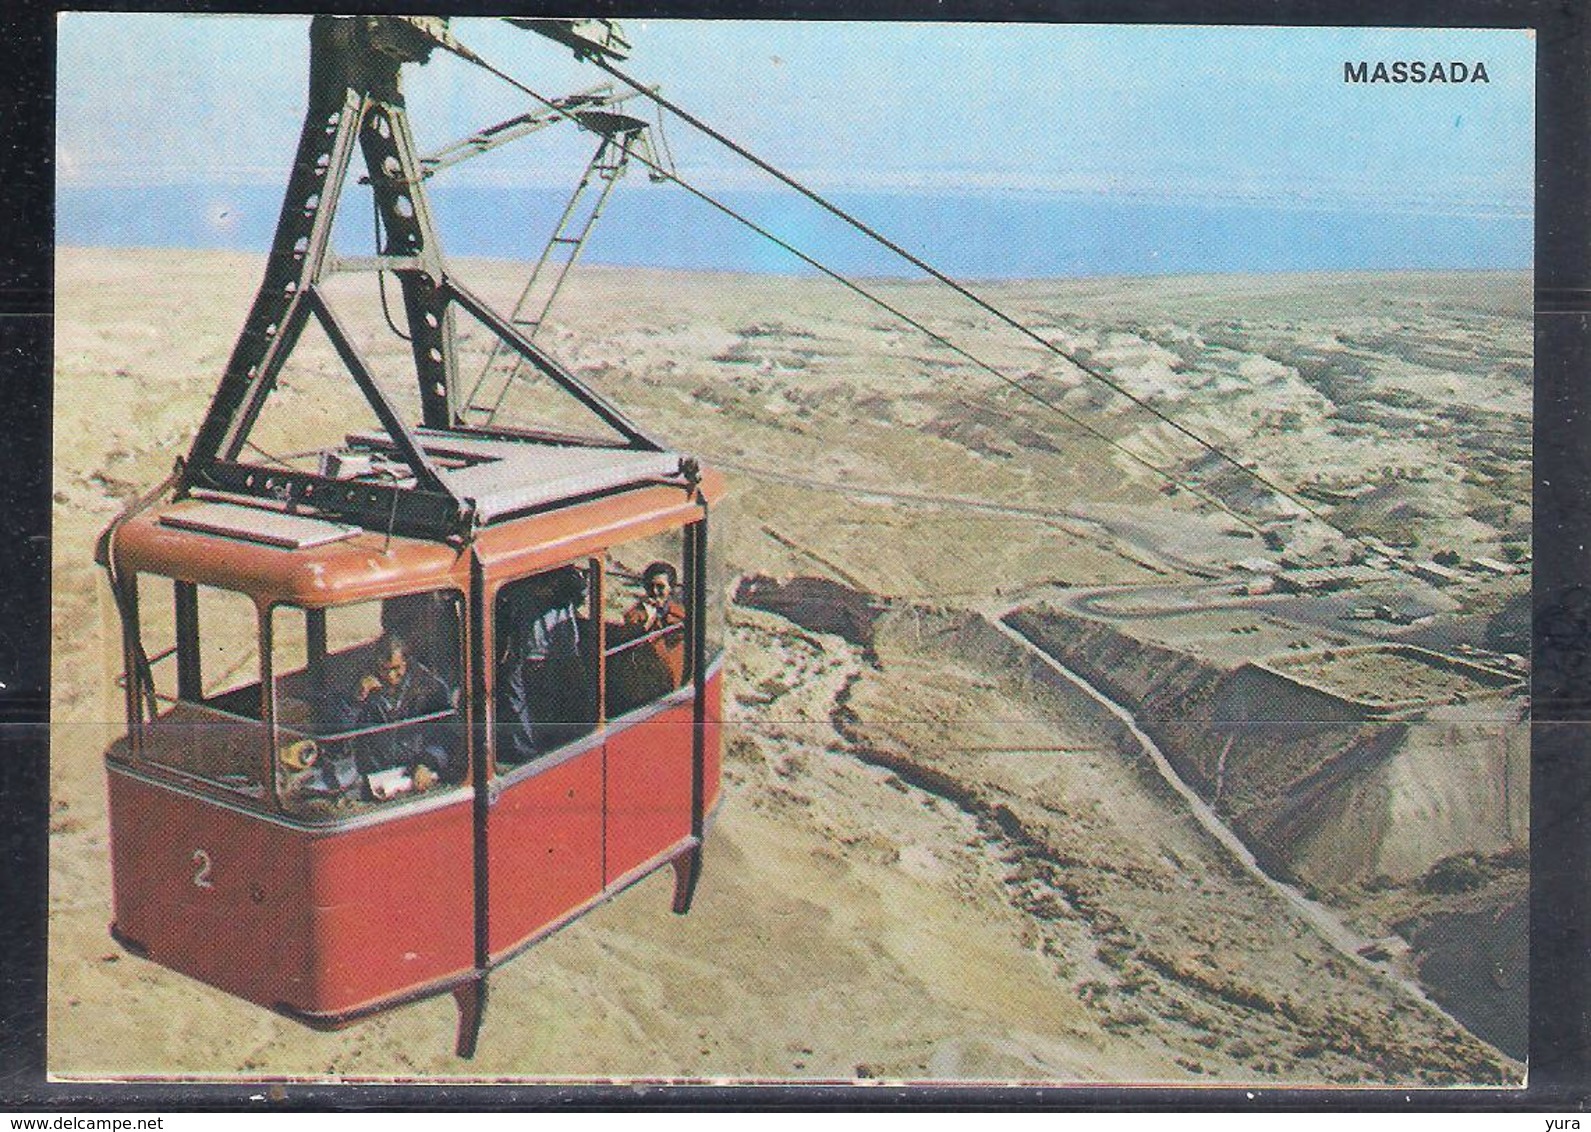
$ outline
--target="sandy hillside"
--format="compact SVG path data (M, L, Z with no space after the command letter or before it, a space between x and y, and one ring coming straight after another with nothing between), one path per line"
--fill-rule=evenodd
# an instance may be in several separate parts
M1520 1079L1522 1066L1322 938L1224 850L1107 723L1037 693L1018 665L958 627L957 612L1005 602L1030 587L1180 582L1253 540L1143 470L913 337L891 319L813 281L591 269L575 275L548 346L674 444L724 465L735 491L729 564L736 575L819 576L894 602L870 641L855 641L749 607L730 610L725 802L708 840L706 873L689 917L668 914L669 878L658 875L497 971L477 1058L452 1057L452 1000L424 1002L331 1035L315 1033L121 952L111 939L102 750L120 731L110 651L114 622L92 541L129 495L160 480L190 441L256 286L261 260L219 254L63 249L58 260L49 1064L58 1076L645 1078L1233 1083L1500 1084ZM1000 300L1099 363L1122 367L1145 395L1187 396L1188 418L1216 436L1253 438L1252 454L1280 479L1301 482L1324 466L1424 467L1422 506L1379 521L1442 530L1468 553L1502 553L1529 523L1496 456L1486 508L1440 435L1405 429L1391 448L1357 433L1299 441L1301 423L1351 401L1352 363L1395 341L1489 350L1500 427L1529 410L1528 374L1518 377L1515 323L1529 327L1517 277L1182 280L1001 284ZM1155 459L1191 469L1198 454L1104 400L1071 372L919 286L889 285L939 326L968 331L986 358ZM255 439L278 454L358 426L358 401L322 343L306 342ZM1416 381L1429 358L1400 356L1387 371L1438 420L1467 400L1462 378ZM400 373L403 344L384 337L377 306L365 300L357 328L380 372ZM465 264L460 272L498 299L513 293L515 275L493 264Z

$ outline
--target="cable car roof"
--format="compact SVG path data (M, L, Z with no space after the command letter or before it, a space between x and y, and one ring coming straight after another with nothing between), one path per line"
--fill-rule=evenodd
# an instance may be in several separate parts
M436 463L442 483L460 500L473 508L477 521L487 523L512 514L653 479L678 476L682 457L676 452L581 446L517 437L510 439L423 428L412 430L420 449ZM348 436L349 448L396 452L394 444L383 432L368 432Z
M245 593L259 601L320 607L442 588L465 588L468 560L461 544L360 529L255 503L206 497L182 500L142 512L122 525L114 546L118 571L148 573ZM527 573L603 552L609 546L675 528L701 516L701 499L713 504L724 494L724 481L718 473L706 472L692 494L681 484L652 481L492 525L479 530L474 546L485 565Z

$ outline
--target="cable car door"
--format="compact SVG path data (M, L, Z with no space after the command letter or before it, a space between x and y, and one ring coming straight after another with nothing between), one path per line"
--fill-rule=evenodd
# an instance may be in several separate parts
M596 683L592 662L595 637L588 596L595 565L565 567L505 583L490 596L492 695L491 734L494 762L487 821L488 951L495 960L542 933L600 896L603 888L602 739L595 726Z
M692 527L613 548L607 582L604 668L607 717L604 788L605 816L604 883L610 888L625 884L674 854L693 831L693 692L689 641L690 600L694 539L687 537Z

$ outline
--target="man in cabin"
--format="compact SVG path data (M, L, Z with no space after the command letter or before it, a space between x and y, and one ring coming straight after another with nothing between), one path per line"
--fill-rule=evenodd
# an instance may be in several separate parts
M586 593L584 574L573 567L565 567L506 586L498 613L499 660L498 713L500 732L497 756L506 763L523 763L587 733L595 720L594 696L582 652L580 612Z
M680 686L684 667L684 630L685 610L677 597L678 573L671 563L656 560L642 571L642 596L624 613L621 640L637 642L615 655L611 675L614 686L617 712L628 711L657 699Z
M384 633L393 633L403 638L414 650L411 660L417 662L441 680L453 694L456 701L461 682L459 647L460 632L457 602L442 590L386 598L381 609L381 626Z
M387 727L347 740L366 792L378 799L412 791L419 792L454 778L453 745L448 742L447 719L401 726L404 721L454 710L453 698L446 685L423 665L412 659L414 648L405 637L389 630L379 639L372 660L373 670L364 673L349 698L337 706L331 728L337 732Z
M678 575L673 565L663 561L655 561L646 567L642 574L643 596L625 613L624 622L642 634L648 634L684 624L685 609L677 598ZM682 631L663 632L649 643L653 654L667 671L669 688L678 687L683 677L683 655L684 635Z

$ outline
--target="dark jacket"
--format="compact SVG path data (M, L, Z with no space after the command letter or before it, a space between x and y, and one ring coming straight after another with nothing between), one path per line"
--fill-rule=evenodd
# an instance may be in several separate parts
M425 764L445 782L458 782L463 771L457 713L453 717L411 724L326 744L331 749L322 756L322 788L347 789L354 774L365 776L396 767L409 768ZM420 663L411 661L402 683L395 690L384 686L370 692L362 702L355 692L332 703L322 718L322 734L333 734L382 726L455 709L452 693L441 679Z

